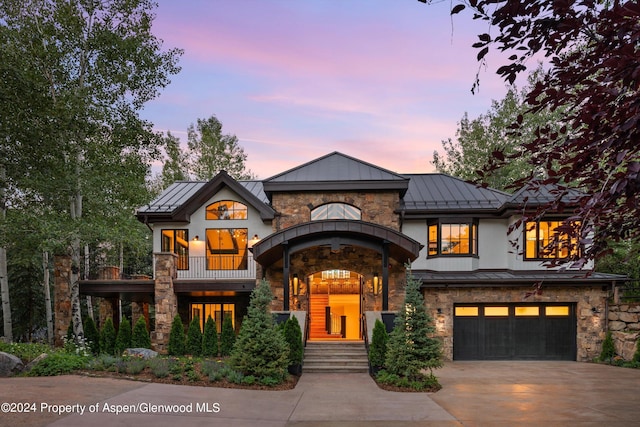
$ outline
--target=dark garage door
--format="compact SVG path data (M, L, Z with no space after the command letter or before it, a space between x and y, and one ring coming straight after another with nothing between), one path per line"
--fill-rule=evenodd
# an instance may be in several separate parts
M454 332L453 352L454 360L576 360L576 325L575 304L459 304L454 306Z

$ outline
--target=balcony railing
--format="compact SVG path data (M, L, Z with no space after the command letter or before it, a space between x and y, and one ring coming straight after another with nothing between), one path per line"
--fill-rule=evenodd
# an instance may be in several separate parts
M181 259L177 258L176 265L178 266L177 275L177 279L187 279L191 280L208 279L216 280L217 279L256 279L256 265L253 258L250 254L246 257L240 257L233 255L226 255L198 257L188 257L188 264L186 258Z

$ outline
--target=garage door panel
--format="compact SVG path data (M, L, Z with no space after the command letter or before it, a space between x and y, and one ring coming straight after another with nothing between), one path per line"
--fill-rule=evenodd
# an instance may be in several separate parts
M514 317L514 358L519 359L537 359L544 355L545 347L545 329L539 316L537 317Z
M484 331L483 336L485 347L484 359L502 359L509 358L512 345L510 326L508 321L509 317L485 317L484 322Z
M454 345L454 360L476 360L480 358L479 329L478 317L456 317L454 320L454 342L460 343L458 345Z

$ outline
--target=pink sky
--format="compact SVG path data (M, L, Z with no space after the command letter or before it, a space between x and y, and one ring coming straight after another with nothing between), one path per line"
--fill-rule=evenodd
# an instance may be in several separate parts
M247 167L260 178L266 178L333 151L339 151L399 173L431 172L433 152L441 149L441 140L455 137L457 123L466 111L473 118L488 111L493 99L500 100L506 92L505 84L493 72L503 63L498 56L488 56L488 69L482 72L480 92L473 96L470 91L477 69L476 50L470 47L487 26L472 21L470 13L463 13L450 20L448 1L427 6L415 0L194 0L182 1L160 0L153 32L164 41L164 48L179 47L186 51L180 62L182 70L156 100L147 105L141 116L153 122L157 131L170 131L186 143L186 127L198 119L216 115L223 125L223 132L236 135L248 156Z

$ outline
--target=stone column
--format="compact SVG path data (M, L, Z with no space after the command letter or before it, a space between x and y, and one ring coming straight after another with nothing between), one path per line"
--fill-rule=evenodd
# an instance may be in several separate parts
M66 337L67 332L71 319L71 296L70 292L71 270L71 256L54 256L54 345L59 347L64 345L63 337Z
M151 334L152 346L154 350L160 353L166 354L172 322L177 312L177 298L174 291L173 280L177 277L176 264L177 255L173 253L163 253L154 253L155 261L155 312L156 316L155 329Z

